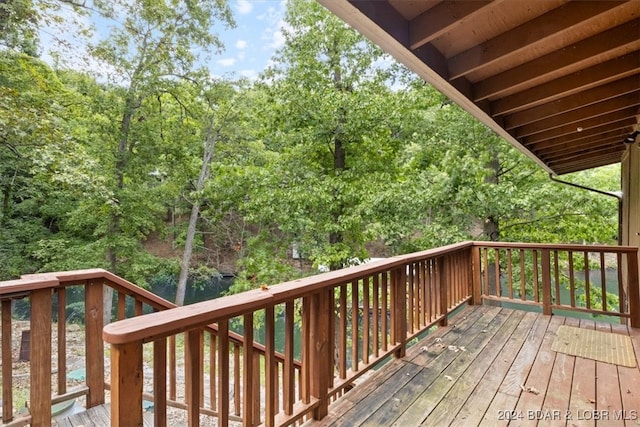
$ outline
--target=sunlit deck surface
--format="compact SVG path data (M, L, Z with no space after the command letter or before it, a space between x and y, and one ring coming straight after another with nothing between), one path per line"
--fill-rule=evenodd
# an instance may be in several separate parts
M559 326L566 325L632 336L636 362L640 353L640 332L622 325L487 306L471 306L452 319L447 327L441 328L411 348L403 358L391 361L330 406L328 417L304 425L317 426L447 426L503 425L586 426L590 425L621 426L640 425L640 370L569 355L551 350Z

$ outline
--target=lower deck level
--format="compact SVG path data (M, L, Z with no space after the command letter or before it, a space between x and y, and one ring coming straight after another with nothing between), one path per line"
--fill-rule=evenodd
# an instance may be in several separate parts
M331 405L327 418L305 424L315 426L476 426L510 425L515 426L640 426L640 371L637 363L640 352L640 331L623 325L488 306L471 306L452 319L448 327L442 327L411 348L403 358L392 360ZM579 355L572 355L558 349L558 343L554 344L562 325L606 333L592 334L605 339L594 347L609 346L604 353L620 351L616 339L625 341L631 361L624 366L617 361L602 361ZM562 331L576 331L564 327Z

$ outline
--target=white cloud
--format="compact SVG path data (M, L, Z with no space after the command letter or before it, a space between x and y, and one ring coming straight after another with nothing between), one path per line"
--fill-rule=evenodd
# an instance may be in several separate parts
M248 0L238 0L237 5L237 9L239 14L249 14L253 9L253 4Z
M256 70L250 69L240 70L240 75L250 80L254 80L258 77L258 73Z
M244 49L246 48L248 44L246 40L237 40L235 45L237 49Z
M217 61L217 64L226 67L232 66L236 63L236 59L234 58L224 58L226 59L221 59Z

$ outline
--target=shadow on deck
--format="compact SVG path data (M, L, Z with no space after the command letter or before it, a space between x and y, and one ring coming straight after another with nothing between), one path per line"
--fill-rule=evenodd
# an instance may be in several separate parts
M486 306L470 306L454 318L449 326L441 328L410 349L405 357L391 361L331 406L327 417L319 421L309 422L305 426L414 426L418 425L441 426L446 425L469 426L522 425L597 425L618 426L640 424L640 370L573 356L553 351L552 345L559 327L566 325L631 336L636 360L640 351L639 331L621 325Z

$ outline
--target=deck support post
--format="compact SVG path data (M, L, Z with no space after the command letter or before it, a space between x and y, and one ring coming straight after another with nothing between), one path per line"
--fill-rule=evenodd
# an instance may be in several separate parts
M551 284L551 276L550 253L549 249L542 249L541 253L542 273L542 289L543 315L552 315L552 307Z
M88 409L105 403L104 368L104 343L102 339L103 320L103 284L99 281L91 281L86 284L85 291L85 343L86 365L86 379L89 390L86 404Z
M111 344L111 425L115 427L143 426L142 400L143 388L142 347L142 341L123 344Z
M51 425L51 406L52 372L51 363L52 347L52 291L49 287L32 291L30 295L31 310L30 335L31 344L30 349L30 399L31 425L47 427Z
M394 355L398 358L404 357L406 350L407 322L407 293L406 266L391 271L391 338L393 343L399 346Z
M440 313L442 317L439 323L440 326L448 326L448 320L449 298L447 290L447 279L445 263L445 257L440 257L436 259L437 267L437 273L439 290L440 304Z
M629 304L630 320L631 327L636 328L640 328L640 288L638 258L637 254L628 254L626 258L627 260L627 280Z
M326 289L318 292L309 297L310 299L310 329L309 333L310 349L309 359L310 385L310 392L311 396L319 400L319 405L313 410L313 419L318 420L324 418L328 413L328 407L329 403L328 392L329 379L327 374L328 370L327 364L333 366L333 356L330 352L329 337L333 315L330 311L331 306L329 302L330 294L330 290Z

